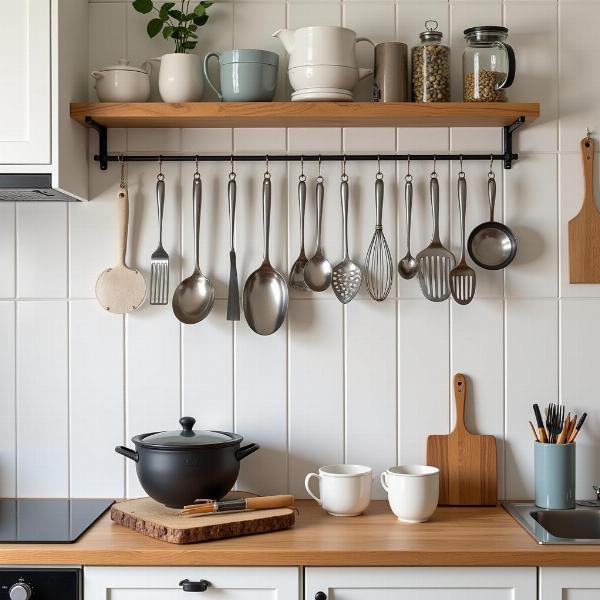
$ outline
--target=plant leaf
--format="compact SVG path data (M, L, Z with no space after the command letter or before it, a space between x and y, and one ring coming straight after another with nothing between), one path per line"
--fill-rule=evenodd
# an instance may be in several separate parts
M189 41L182 44L182 48L186 50L191 50L195 48L197 44L197 42L191 42Z
M150 38L155 37L161 30L163 26L163 21L159 18L155 18L150 20L147 26L147 32Z
M193 13L189 13L191 14L184 15L184 17L181 21L186 22L190 21L195 18L195 14Z
M197 35L193 32L188 30L188 32L187 34L189 38L193 38L196 39L197 37Z
M170 37L173 32L174 28L172 26L168 26L164 28L162 32L164 38L167 39Z
M189 32L194 32L198 29L197 25L196 25L192 23L187 26Z
M180 39L184 38L187 32L186 28L181 26L179 27L175 27L171 36L175 39Z
M204 16L194 18L193 22L198 26L203 26L208 20L209 16L205 14Z
M184 19L184 14L180 11L176 9L171 9L173 10L169 10L169 15L176 19L176 20L181 21Z
M206 8L210 7L213 3L212 0L204 0L201 2L201 6L202 5Z
M159 13L159 18L160 18L164 21L168 20L169 12L171 9L175 4L174 2L165 2L161 7Z
M194 10L194 14L199 17L204 15L205 13L205 8L202 4L198 4L195 8Z
M138 12L145 14L149 13L154 9L152 0L135 0L132 4L134 9Z

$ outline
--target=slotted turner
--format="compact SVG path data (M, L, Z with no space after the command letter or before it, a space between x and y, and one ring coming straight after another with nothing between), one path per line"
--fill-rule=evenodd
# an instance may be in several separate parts
M165 184L163 175L159 174L156 186L159 232L159 243L157 249L151 254L151 272L150 295L150 304L155 305L165 305L168 303L169 287L169 257L162 244L162 233L164 206Z
M474 297L476 284L476 276L475 271L466 263L465 250L466 249L465 240L466 195L467 192L465 174L461 169L458 180L458 195L461 235L461 251L460 260L457 266L450 271L450 286L452 295L454 299L458 304L465 305L470 303Z
M449 274L456 264L455 256L442 245L439 236L439 185L435 171L430 176L430 190L433 224L433 233L430 245L420 252L416 257L418 268L418 279L423 295L430 301L438 302L446 300L450 295Z
M341 197L343 224L343 235L344 257L342 261L334 267L332 275L332 287L335 294L339 301L345 304L351 301L356 295L360 288L362 281L362 272L359 266L352 262L349 256L348 243L348 204L349 188L346 175L343 175L340 191Z

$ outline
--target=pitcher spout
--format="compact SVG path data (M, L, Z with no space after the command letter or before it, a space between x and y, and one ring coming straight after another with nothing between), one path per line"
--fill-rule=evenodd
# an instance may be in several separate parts
M361 80L367 77L372 74L373 74L373 69L358 67L358 72L359 80Z
M276 37L280 40L288 54L292 53L294 49L294 31L286 29L279 29L271 35L274 37Z

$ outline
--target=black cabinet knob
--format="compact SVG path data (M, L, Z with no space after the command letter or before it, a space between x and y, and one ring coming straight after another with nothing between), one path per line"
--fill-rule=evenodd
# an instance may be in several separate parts
M207 580L202 580L195 582L187 580L189 579L185 579L179 582L179 586L182 586L184 592L202 592L206 591L210 584Z
M320 591L318 591L315 595L315 600L327 600L327 596L324 592Z

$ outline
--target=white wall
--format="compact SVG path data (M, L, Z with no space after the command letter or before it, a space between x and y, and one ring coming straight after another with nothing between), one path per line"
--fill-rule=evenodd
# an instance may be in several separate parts
M451 375L459 370L469 375L469 427L498 437L499 494L513 498L531 497L532 445L527 423L532 402L562 401L578 412L591 412L579 445L579 496L589 496L591 483L600 481L598 419L595 398L600 347L600 287L567 284L567 221L577 212L582 196L578 144L587 126L600 131L598 52L595 39L600 3L527 1L435 2L384 1L260 2L216 2L209 25L201 29L199 52L237 47L281 48L270 35L279 27L324 23L344 24L379 41L397 38L414 45L426 19L435 18L451 43L455 96L459 98L462 30L471 24L506 24L517 53L518 75L509 98L542 102L542 119L516 136L521 159L505 174L497 164L500 197L498 211L519 237L519 254L506 273L478 272L478 298L468 307L424 301L416 281L396 281L392 297L380 305L370 300L365 290L345 308L331 294L304 296L293 293L287 322L277 334L264 339L251 333L244 321L234 325L225 320L228 261L226 186L229 164L202 164L204 191L201 265L216 284L218 300L211 318L197 326L181 327L167 307L149 307L123 318L103 313L94 299L94 283L101 270L114 262L114 198L118 184L118 168L112 164L107 173L90 164L90 183L94 198L89 204L0 205L0 485L0 495L79 496L134 496L140 493L134 470L111 450L137 433L175 427L180 414L194 414L200 427L236 430L263 448L244 461L239 487L264 493L288 491L302 496L304 474L321 464L346 461L369 464L377 472L394 463L423 462L426 434L447 432L452 419ZM169 153L292 152L499 152L500 130L435 128L414 130L111 130L110 151ZM102 67L125 55L135 63L169 50L167 43L145 36L146 17L135 13L127 1L98 1L90 4L90 67ZM190 270L192 164L165 164L167 191L164 240L171 257L171 289ZM298 254L297 164L273 164L272 260L285 272ZM129 261L148 272L149 257L157 242L154 190L157 165L140 164L129 167L131 218ZM237 247L241 282L261 261L260 190L263 164L238 165ZM360 261L372 236L375 164L349 163L352 256ZM395 260L404 254L403 165L385 164L385 229ZM341 256L339 164L326 164L325 253L335 263ZM458 219L455 194L457 165L439 164L443 240L458 250ZM430 164L415 164L414 248L423 247L430 235L429 202L426 193ZM467 163L469 229L486 218L486 163ZM310 186L307 248L314 248L314 164L305 165ZM288 94L282 68L279 97ZM358 96L368 97L369 83L363 83Z

